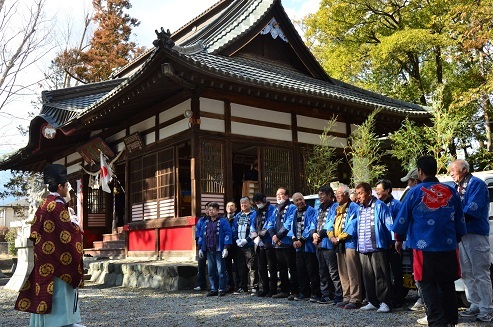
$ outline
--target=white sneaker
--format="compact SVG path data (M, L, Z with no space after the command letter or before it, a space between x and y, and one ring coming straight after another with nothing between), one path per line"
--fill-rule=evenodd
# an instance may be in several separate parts
M390 312L390 307L385 303L381 303L380 307L378 308L377 312L382 313L386 313Z
M424 318L417 319L417 323L420 325L428 325L427 316L422 317Z
M368 303L368 304L360 308L360 310L370 311L371 310L375 310L379 309L370 303Z
M87 327L85 325L77 324L75 323L71 326L74 327Z
M425 309L425 305L423 303L417 302L411 307L410 306L410 310L413 311L424 311Z
M192 290L196 291L200 291L203 289L199 286L196 287Z

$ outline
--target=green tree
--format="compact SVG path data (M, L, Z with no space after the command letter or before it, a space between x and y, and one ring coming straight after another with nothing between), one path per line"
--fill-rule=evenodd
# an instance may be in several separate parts
M432 112L431 125L418 126L408 119L405 120L398 131L389 136L392 145L391 154L401 161L402 170L409 170L416 167L416 161L419 156L426 154L433 155L437 161L438 172L445 173L447 169L448 164L454 157L450 149L450 144L453 143L455 137L460 126L460 122L455 115L444 109L442 105L443 94L441 92L443 88L440 88L432 101L436 104Z
M307 185L309 188L311 193L316 193L319 187L326 185L337 178L337 169L341 159L336 159L334 145L335 137L331 136L330 132L337 122L337 117L332 117L327 123L322 134L320 136L320 144L315 145L308 154L305 164L305 170L307 178Z
M493 83L493 54L491 45L493 37L493 1L449 0L433 0L429 1L411 0L386 1L382 0L322 0L318 11L304 19L307 43L328 73L333 77L402 100L436 107L432 97L440 92L440 114L462 122L449 146L449 154L456 158L458 150L463 149L466 155L477 150L476 144L491 151L493 147L490 126L493 109L491 96Z
M355 185L360 182L367 182L373 185L386 171L386 166L380 162L384 154L381 149L379 140L374 131L375 127L375 116L381 111L378 109L372 112L363 123L356 128L351 134L349 138L349 143L345 150L346 156L351 167L352 173L351 182Z

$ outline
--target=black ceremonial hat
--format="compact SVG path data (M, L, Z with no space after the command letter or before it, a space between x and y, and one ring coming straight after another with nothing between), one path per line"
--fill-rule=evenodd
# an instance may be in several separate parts
M47 184L54 184L56 185L61 184L65 184L67 181L67 170L65 166L58 164L49 164L44 168L43 175L44 183Z

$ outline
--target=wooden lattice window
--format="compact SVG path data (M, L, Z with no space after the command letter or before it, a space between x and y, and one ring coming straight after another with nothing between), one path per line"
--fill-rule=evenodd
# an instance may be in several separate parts
M106 194L101 188L97 189L95 189L89 188L88 193L88 213L91 214L105 214L106 212Z
M222 142L204 141L201 144L201 193L224 193L224 165L223 154L224 148Z
M131 162L130 167L132 219L133 221L145 219L158 218L174 217L175 211L175 205L174 201L175 193L175 184L174 149L171 147L136 159Z
M279 187L287 187L291 193L293 190L293 158L292 151L287 149L273 148L266 147L263 150L262 166L263 164L263 179L264 193L268 196L274 196Z

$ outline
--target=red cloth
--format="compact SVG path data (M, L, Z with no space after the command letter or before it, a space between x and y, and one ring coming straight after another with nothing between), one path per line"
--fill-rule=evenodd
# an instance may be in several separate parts
M76 288L83 282L83 264L82 260L83 250L81 229L71 221L67 206L61 197L49 194L37 211L31 229L30 237L34 243L34 268L28 279L22 288L16 301L15 308L17 310L40 314L51 314L54 278L55 276Z

